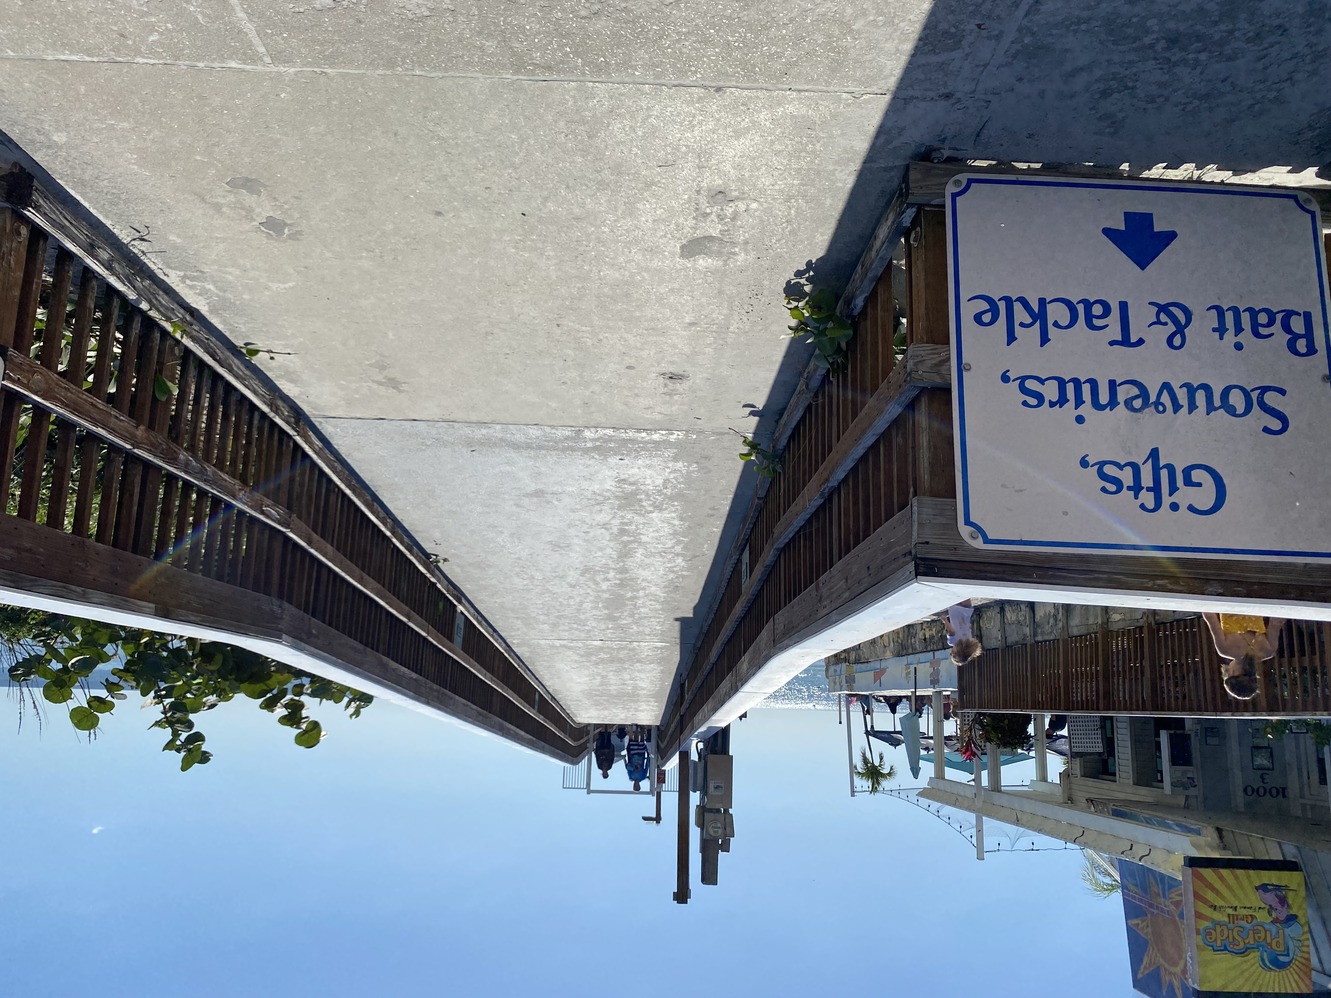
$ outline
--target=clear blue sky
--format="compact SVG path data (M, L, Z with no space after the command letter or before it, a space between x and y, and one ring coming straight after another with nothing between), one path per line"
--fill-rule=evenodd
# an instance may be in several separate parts
M735 728L737 834L714 889L696 886L689 906L674 905L674 806L660 827L639 821L646 801L561 791L559 765L461 727L380 700L357 721L318 710L331 735L313 751L296 748L288 731L247 702L224 705L203 718L214 761L183 775L133 702L122 704L90 746L58 715L40 735L30 721L16 734L17 707L6 700L0 731L0 837L6 846L0 881L0 996L120 998L486 995L793 995L889 988L904 995L976 990L989 998L1059 992L1122 998L1132 994L1120 902L1090 897L1079 880L1080 852L1007 853L976 863L973 848L939 821L899 800L847 796L844 731L827 711L757 710Z

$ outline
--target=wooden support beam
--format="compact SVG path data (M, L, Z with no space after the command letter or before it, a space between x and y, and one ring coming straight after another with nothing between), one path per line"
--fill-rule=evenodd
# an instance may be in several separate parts
M1023 589L1034 591L1038 597L1043 588L1068 591L1063 602L1109 604L1117 597L1126 606L1140 606L1143 596L1178 596L1218 602L1246 600L1298 605L1300 614L1310 619L1331 619L1331 564L1270 561L1263 564L1261 573L1254 572L1252 561L1119 555L1065 555L1036 552L978 549L966 543L957 528L956 501L924 497L917 500L919 532L916 553L921 578L959 578L1000 586L1011 583L1015 599Z
M838 312L850 319L858 316L869 296L887 269L905 231L914 219L916 207L908 202L909 191L908 184L902 183L880 219L856 267L838 304Z
M278 599L251 592L131 553L13 517L0 517L0 588L17 604L49 607L58 612L233 643L305 670L315 668L311 659L330 667L331 677L354 686L358 678L382 685L410 700L436 708L544 754L572 764L581 758L588 739L556 735L541 740L494 712L486 712L462 695L466 692L432 681ZM338 679L337 669L348 675Z
M30 223L19 212L8 206L0 205L0 346L8 346L12 344L21 295L30 228Z

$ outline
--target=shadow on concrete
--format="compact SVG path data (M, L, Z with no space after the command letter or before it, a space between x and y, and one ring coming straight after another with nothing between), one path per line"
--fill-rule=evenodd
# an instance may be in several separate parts
M1093 4L1028 0L937 0L891 96L816 269L822 282L839 289L849 277L911 159L954 158L1127 167L1134 174L1159 166L1240 173L1275 168L1331 175L1331 89L1325 85L1331 48L1331 20L1317 1L1255 4L1240 0L1196 0L1164 6L1120 0ZM705 586L691 616L680 620L681 666L690 659L692 642L721 582L720 574L757 482L748 470L737 488ZM756 428L759 440L769 440L808 359L807 349L792 344L778 372Z

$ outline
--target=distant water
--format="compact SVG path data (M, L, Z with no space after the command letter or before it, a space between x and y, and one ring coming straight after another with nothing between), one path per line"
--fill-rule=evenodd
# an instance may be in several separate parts
M836 699L828 690L825 674L824 663L820 660L793 677L783 688L773 694L761 705L765 708L801 709L818 709L833 710L836 706Z

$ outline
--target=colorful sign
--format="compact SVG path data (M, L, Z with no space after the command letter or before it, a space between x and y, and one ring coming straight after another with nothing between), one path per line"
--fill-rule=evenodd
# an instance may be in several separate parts
M1312 994L1310 946L1304 876L1296 863L1197 857L1187 857L1184 870L1184 898L1190 917L1189 948L1195 968L1195 986L1199 994Z
M1190 995L1187 927L1184 916L1183 886L1179 880L1136 863L1119 859L1118 867L1127 933L1128 949L1134 989L1149 998L1186 998Z

